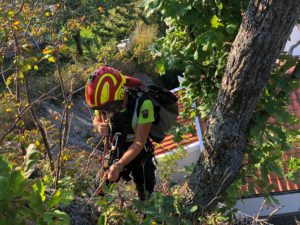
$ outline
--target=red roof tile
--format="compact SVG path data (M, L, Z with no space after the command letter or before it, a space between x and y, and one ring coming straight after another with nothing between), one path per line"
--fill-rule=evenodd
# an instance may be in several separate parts
M183 140L179 143L176 143L173 139L173 135L169 135L165 138L163 142L159 143L156 143L155 146L154 151L155 155L157 155L176 149L180 146L184 145L188 145L193 143L198 142L198 137L196 132L195 133L195 134L188 133L183 136ZM182 125L185 125L193 121L195 120L193 118L189 119L184 119L180 116L177 117L177 122ZM179 112L182 112L183 108L183 106L180 100L180 96L179 99L178 104ZM179 96L181 94L177 92L176 91L175 95ZM196 129L194 123L194 127L196 131Z
M188 134L184 135L182 142L178 143L174 142L173 135L167 136L165 140L161 143L155 145L155 155L157 155L173 150L177 148L181 145L188 145L193 143L198 142L198 138L197 133L193 134ZM269 184L273 185L272 193L278 192L299 191L300 189L300 177L298 177L296 184L291 181L287 181L286 179L271 174L267 176ZM298 89L290 94L290 99L291 103L288 107L288 111L293 114L300 119L300 86ZM292 156L300 158L300 148L293 148L292 150L284 154L284 161ZM187 119L189 120L182 119L179 115L177 122L181 124L186 124L192 121L194 119ZM253 180L249 178L246 178L246 185L241 189L244 190L252 184L253 186ZM206 121L200 121L200 126L202 131L205 131L206 127ZM263 190L261 190L255 186L254 187L255 194L263 194ZM268 122L273 123L275 122L275 118L269 118ZM182 111L182 105L179 100L179 110ZM300 123L294 127L296 128L300 128ZM291 74L294 68L293 67L289 72Z

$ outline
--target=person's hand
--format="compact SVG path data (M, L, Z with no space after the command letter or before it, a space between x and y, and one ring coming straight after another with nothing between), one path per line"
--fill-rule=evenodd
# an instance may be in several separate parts
M109 131L109 126L107 122L95 122L94 120L93 124L98 133L102 136L104 136L108 135Z
M114 164L110 167L108 175L108 179L111 183L112 182L116 181L119 177L120 173L120 169L118 165Z

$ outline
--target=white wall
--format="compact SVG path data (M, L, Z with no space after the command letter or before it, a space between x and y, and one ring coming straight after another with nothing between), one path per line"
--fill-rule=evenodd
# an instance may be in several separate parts
M274 197L281 203L278 205L272 206L265 204L261 211L259 215L262 216L267 216L271 214L276 208L281 208L275 215L283 214L288 213L300 212L300 193L288 193L290 194L274 195ZM242 200L237 201L235 207L241 212L251 216L256 216L262 206L264 200L263 197L253 197L251 198L246 198ZM183 168L184 166L188 166L192 164L192 163L196 163L199 158L201 151L201 144L198 142L185 146L185 148L188 154L184 159L178 161L177 164L178 168ZM181 173L174 174L173 178L175 182L180 182L184 180L184 172L179 172ZM161 155L157 156L157 160L158 159L167 155L174 153L176 150L161 154Z
M279 208L282 208L273 215L285 214L288 213L300 212L300 193L287 193L289 194L276 195L272 196L276 199L280 201L280 205L273 206L265 205L259 215L262 216L268 216L275 210ZM251 216L256 216L258 212L259 212L264 200L263 197L252 197L254 198L249 198L241 200L238 201L235 206L240 211L247 214Z
M189 166L193 163L196 163L200 156L201 151L200 148L201 147L198 141L195 143L191 144L184 147L187 152L187 156L177 162L177 168L184 168L185 166ZM186 176L186 173L182 172L180 172L173 175L173 180L177 182L179 182L183 181L184 177L185 174ZM173 154L176 150L174 150L157 156L156 157L158 160L163 157L167 155ZM158 180L159 182L159 177Z
M293 29L293 30L289 39L287 42L284 50L287 51L289 51L290 47L300 41L300 33L298 25L297 27L296 25ZM299 56L300 54L300 45L299 45L294 49L293 54L295 56Z

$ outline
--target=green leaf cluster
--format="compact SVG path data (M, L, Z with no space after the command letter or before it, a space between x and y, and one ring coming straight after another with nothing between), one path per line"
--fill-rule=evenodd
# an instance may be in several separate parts
M174 69L182 71L183 79L182 85L187 89L182 100L184 108L183 117L197 114L204 118L208 115L215 101L222 79L230 50L235 37L248 1L239 0L227 2L217 0L213 1L201 0L190 1L168 0L144 0L143 4L149 15L158 16L166 26L165 35L156 41L152 53L158 58L157 71L161 74ZM289 111L289 94L299 86L296 76L286 75L286 71L296 64L296 60L290 56L284 54L279 58L280 64L276 65L271 75L268 84L263 93L262 98L251 121L248 132L248 147L245 151L246 155L245 163L240 176L227 192L225 198L229 206L242 196L255 194L255 189L267 193L271 192L274 188L268 181L268 176L272 174L294 180L298 172L284 171L283 159L284 153L299 144L299 132L294 126L300 122ZM248 178L253 181L253 185L244 192L241 188ZM287 163L292 169L298 164L292 157Z
M166 32L165 36L159 39L153 49L153 54L160 58L157 65L157 70L162 74L169 70L181 70L184 78L182 85L187 88L187 92L186 96L194 102L201 98L201 103L198 108L202 110L203 117L208 113L216 96L224 70L228 54L240 23L241 21L241 13L245 8L247 1L238 0L224 3L221 1L203 1L151 0L147 0L142 3L149 14L161 13L161 20L166 24Z
M69 224L70 220L68 215L62 212L57 209L58 204L62 202L62 196L60 190L55 191L49 198L46 196L44 183L38 179L26 179L24 171L20 168L13 168L11 164L6 161L1 155L0 157L0 224L7 225L13 224L18 225L22 225L31 222L41 225L49 225L60 224L62 225ZM29 170L33 166L33 162L36 158L37 152L33 149L29 155L29 160L25 167L26 167L25 172Z
M298 77L291 75L287 75L286 72L291 66L296 64L295 58L284 55L279 59L286 62L282 65L277 65L273 71L270 79L263 93L263 95L256 109L250 124L248 135L248 148L246 154L245 164L242 170L239 178L227 193L227 200L240 198L240 196L255 195L258 191L265 194L267 200L275 204L277 203L275 199L267 195L274 190L274 186L269 183L269 175L274 175L278 177L292 181L296 181L299 171L297 168L299 162L293 156L292 152L288 155L285 153L290 151L293 147L297 147L299 143L300 133L295 125L299 124L299 120L289 111L288 106L290 103L290 93L298 88ZM250 181L251 185L242 189L241 188L245 183ZM247 190L245 193L241 190Z

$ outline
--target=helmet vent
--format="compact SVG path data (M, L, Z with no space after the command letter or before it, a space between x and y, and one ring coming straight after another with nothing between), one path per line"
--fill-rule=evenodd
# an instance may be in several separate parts
M96 77L96 74L92 74L92 76L91 74L89 78L90 82L93 82Z

